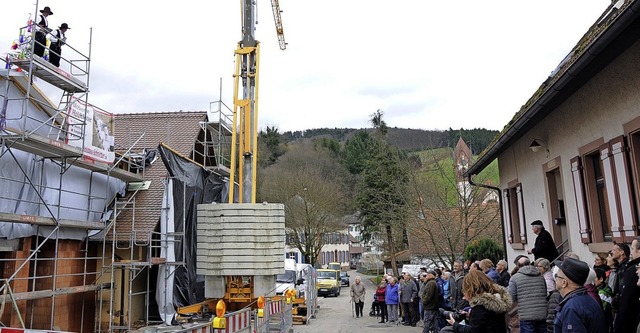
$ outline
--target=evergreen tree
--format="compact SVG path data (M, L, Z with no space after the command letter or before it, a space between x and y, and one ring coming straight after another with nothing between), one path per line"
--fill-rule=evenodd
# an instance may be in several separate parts
M373 141L368 132L362 130L357 132L352 138L346 141L343 154L343 162L346 168L353 174L361 174L365 168L365 164L371 159Z
M274 127L267 126L265 131L260 131L259 136L259 140L261 148L262 153L258 154L259 158L259 161L262 166L266 166L271 165L276 162L279 157L284 154L285 151L282 144L282 137L279 133L277 127L273 126Z
M486 258L490 259L493 263L497 263L500 260L504 258L504 252L501 246L493 240L488 238L483 238L476 240L472 241L466 248L464 252L465 258L471 261L481 260Z
M356 199L356 204L360 212L363 229L363 240L366 242L376 235L386 235L386 243L390 256L394 275L398 274L395 256L396 250L394 235L394 229L404 230L404 225L407 214L407 193L409 177L401 152L387 143L385 137L388 128L382 118L383 114L380 109L372 115L371 122L377 130L375 139L370 152L371 157L365 164Z

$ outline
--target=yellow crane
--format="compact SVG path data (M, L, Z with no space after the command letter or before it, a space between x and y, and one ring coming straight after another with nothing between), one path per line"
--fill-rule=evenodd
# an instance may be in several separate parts
M234 77L234 103L230 178L232 182L238 180L238 194L235 193L235 186L230 186L229 195L229 203L237 202L244 203L255 203L256 199L257 147L258 102L259 62L260 44L255 38L256 0L241 0L242 39L238 43L235 53L236 57L236 67ZM285 50L287 45L285 41L281 17L281 12L278 0L271 0L272 8L280 49Z
M229 199L229 204L240 203L255 203L256 186L255 182L257 163L257 139L259 59L259 43L255 38L256 7L255 0L241 0L242 39L238 43L235 51L236 59L236 67L234 77L234 102L232 136ZM224 297L211 298L199 303L177 308L178 315L187 315L204 312L216 308L216 303L220 300L228 302L231 309L237 309L251 304L258 298L254 293L254 276L226 275L224 279L225 287ZM276 29L281 50L286 48L282 26L281 13L278 0L271 0ZM235 194L235 180L238 184L238 194Z

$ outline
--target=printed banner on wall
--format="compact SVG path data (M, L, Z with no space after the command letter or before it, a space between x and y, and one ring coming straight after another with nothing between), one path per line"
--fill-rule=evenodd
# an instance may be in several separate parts
M83 157L93 160L109 163L113 163L115 159L114 146L114 138L112 134L114 129L113 115L101 109L76 98L72 98L67 116L68 129L67 138L67 144L81 148L83 147Z

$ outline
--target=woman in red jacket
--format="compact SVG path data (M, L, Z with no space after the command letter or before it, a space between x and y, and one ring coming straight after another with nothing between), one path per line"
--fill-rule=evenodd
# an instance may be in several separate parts
M378 302L378 306L381 312L380 313L380 319L381 317L380 323L384 323L384 322L388 321L388 315L386 307L385 299L386 287L386 281L382 281L379 285L375 293Z

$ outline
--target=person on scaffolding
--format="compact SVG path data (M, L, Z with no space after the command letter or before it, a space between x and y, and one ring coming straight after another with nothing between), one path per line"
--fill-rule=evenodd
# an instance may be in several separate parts
M67 23L62 23L60 27L53 32L50 39L51 41L49 59L50 63L59 68L60 63L61 53L61 48L66 42L66 37L65 35L66 31L70 29Z
M39 21L37 22L37 26L35 36L34 54L43 57L45 51L46 45L46 35L51 31L48 27L48 22L47 17L54 14L47 5L44 9L40 10Z

